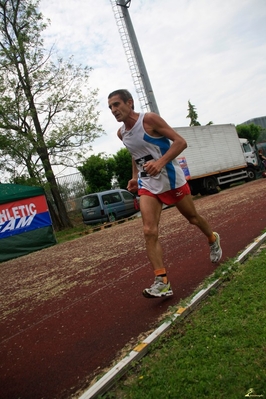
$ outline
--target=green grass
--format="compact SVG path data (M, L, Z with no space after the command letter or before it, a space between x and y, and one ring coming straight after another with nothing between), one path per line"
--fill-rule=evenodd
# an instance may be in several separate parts
M127 373L103 398L152 399L156 398L173 399L195 399L203 398L220 399L224 398L231 399L245 398L248 393L266 398L266 247L256 255L249 259L244 265L238 264L226 276L221 286L216 290L191 314L184 320L174 323L170 330L154 344L148 354Z
M57 243L61 243L73 240L74 239L79 238L87 234L90 234L91 230L89 227L83 224L79 224L71 228L62 230L62 231L55 232Z
M82 216L80 211L74 211L69 213L69 217L74 227L55 232L57 243L61 243L73 240L74 239L78 238L91 233L92 229L91 227L84 224L82 220Z
M70 241L74 239L79 238L85 235L93 233L95 231L97 231L102 228L105 224L105 227L110 227L112 223L106 222L108 223L101 223L89 225L85 225L82 220L82 216L81 216L80 212L75 212L71 214L70 219L73 225L73 227L65 229L61 231L56 231L55 233L56 239L58 244L65 242ZM125 218L118 221L119 223L123 223L125 221L129 218ZM134 217L134 215L133 214L130 218Z

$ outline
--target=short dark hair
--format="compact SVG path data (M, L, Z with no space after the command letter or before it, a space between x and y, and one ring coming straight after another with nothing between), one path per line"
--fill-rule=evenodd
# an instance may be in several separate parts
M133 104L132 103L132 108L134 111L134 102L133 98L131 94L128 90L124 89L119 89L114 91L109 94L108 99L109 99L114 96L118 95L123 102L126 103L128 100L132 100Z

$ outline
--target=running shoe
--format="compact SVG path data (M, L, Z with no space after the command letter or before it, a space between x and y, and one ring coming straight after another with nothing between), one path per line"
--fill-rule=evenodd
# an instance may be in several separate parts
M220 245L220 237L218 233L214 232L215 237L216 235L216 240L214 243L210 244L210 258L211 262L216 263L221 259L222 255L222 249Z
M151 286L150 288L147 288L143 290L143 293L144 297L149 298L159 298L173 295L173 292L170 285L170 283L169 281L166 285L163 281L163 278L159 276L157 277L156 277L154 282Z

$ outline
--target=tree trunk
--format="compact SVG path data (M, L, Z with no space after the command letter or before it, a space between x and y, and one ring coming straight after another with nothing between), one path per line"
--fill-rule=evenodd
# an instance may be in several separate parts
M55 231L59 231L61 228L61 223L59 219L58 215L54 209L54 208L50 200L47 197L47 202L53 225Z
M55 205L57 209L58 218L61 226L58 226L58 230L61 230L65 228L73 227L73 226L68 216L65 205L61 197L55 177L52 169L46 147L38 148L37 150L42 162L44 167L45 173L51 192Z

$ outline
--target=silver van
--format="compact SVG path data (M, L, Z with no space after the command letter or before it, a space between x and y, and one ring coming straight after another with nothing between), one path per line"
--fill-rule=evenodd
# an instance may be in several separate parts
M90 194L82 197L81 207L83 220L84 224L93 224L106 222L110 221L114 221L121 218L128 217L134 214L139 211L139 204L137 198L132 194L126 190L122 189L116 189Z

